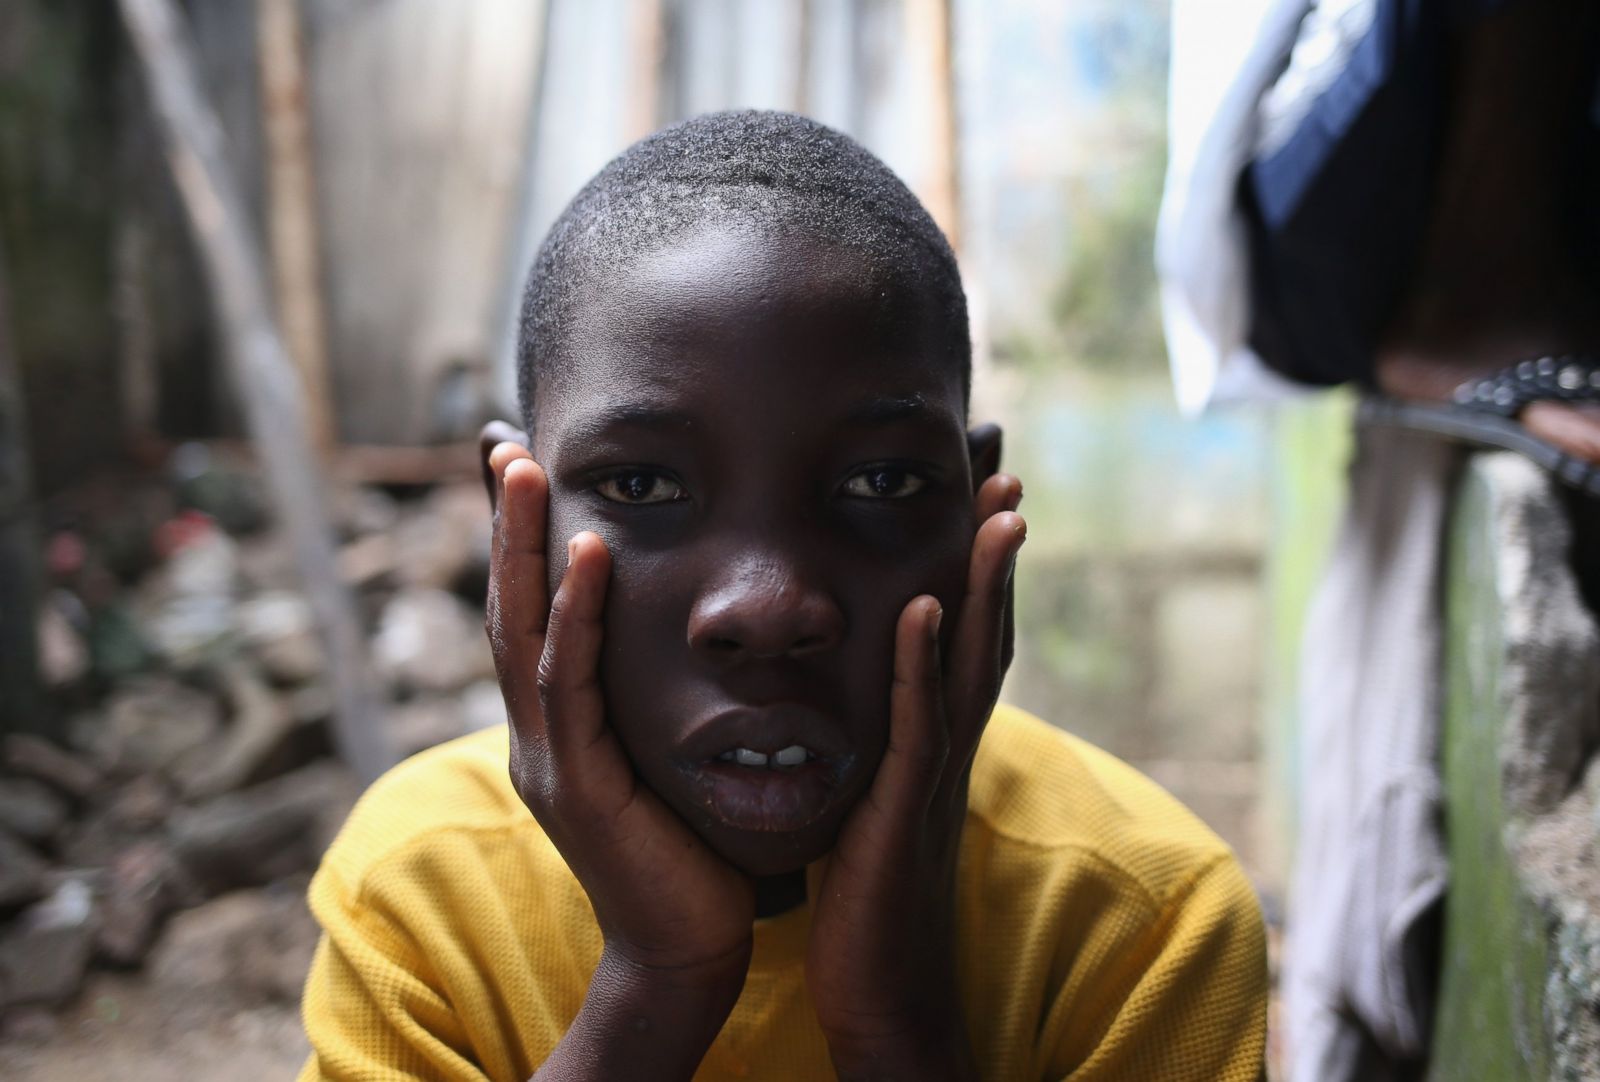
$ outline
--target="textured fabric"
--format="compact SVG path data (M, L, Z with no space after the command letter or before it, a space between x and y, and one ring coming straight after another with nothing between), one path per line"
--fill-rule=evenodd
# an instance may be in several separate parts
M1256 899L1230 852L1192 813L1132 768L1016 709L1000 707L990 723L974 768L958 886L960 973L969 1031L986 1078L1224 1082L1256 1082L1263 1066L1267 982L1263 933ZM602 943L586 897L507 782L507 732L496 728L418 755L379 781L360 802L311 883L311 905L325 931L306 988L303 1013L313 1048L300 1079L527 1079L562 1036L581 1004ZM701 1079L824 1079L833 1075L802 979L809 912L805 906L756 924L754 957L741 998L696 1075Z
M1437 978L1436 920L1449 875L1440 822L1439 730L1440 572L1449 497L1463 452L1448 442L1397 428L1359 428L1349 504L1333 555L1306 621L1301 715L1306 752L1284 989L1293 1082L1382 1082L1420 1077L1426 1059Z

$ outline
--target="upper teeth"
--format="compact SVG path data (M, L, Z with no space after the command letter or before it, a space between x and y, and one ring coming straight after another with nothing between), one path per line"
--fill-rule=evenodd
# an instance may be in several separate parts
M740 747L724 753L719 758L724 761L732 761L744 766L757 767L770 765L785 766L795 766L803 764L812 755L805 747L798 745L790 745L770 755L744 747Z

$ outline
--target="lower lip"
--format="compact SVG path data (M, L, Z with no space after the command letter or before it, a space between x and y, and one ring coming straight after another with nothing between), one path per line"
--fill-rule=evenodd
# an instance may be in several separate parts
M741 830L777 833L800 831L818 821L831 806L836 790L835 773L826 761L817 760L792 768L747 767L720 761L700 764L694 768L695 780L708 811L724 825Z

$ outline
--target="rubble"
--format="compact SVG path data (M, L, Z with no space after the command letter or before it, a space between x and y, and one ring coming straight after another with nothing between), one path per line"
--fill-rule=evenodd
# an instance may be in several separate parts
M402 516L394 532L397 574L403 586L450 590L472 575L476 566L486 568L492 529L486 497L480 484L464 483L440 487L428 497L418 512Z
M66 822L68 811L64 801L45 785L33 779L0 777L0 829L35 846L47 845L59 834Z
M99 771L67 753L48 741L28 734L12 733L4 737L4 765L13 772L42 781L75 800L82 801L100 788L101 776Z
M175 915L149 957L151 980L176 993L213 993L225 989L272 1001L297 1002L320 932L304 901L304 879L295 878L278 887L235 891Z
M220 746L203 759L190 761L179 775L180 786L187 797L210 796L240 786L254 777L261 766L296 727L295 718L285 702L274 695L250 667L239 661L226 666L222 678L232 710L232 718Z
M402 692L453 692L479 679L494 676L493 660L482 627L482 613L457 596L441 589L415 588L398 592L383 610L373 645L374 662L380 673Z
M51 602L41 607L39 615L38 639L39 645L39 671L46 685L53 688L60 688L76 683L86 675L90 667L89 645L65 612L63 605L52 598Z
M98 954L112 964L125 967L136 965L143 961L164 918L195 891L177 860L166 846L154 841L144 841L127 847L114 858L108 872L96 941Z
M108 699L104 728L95 738L93 751L98 764L107 772L125 775L147 772L162 772L177 778L212 754L210 746L221 731L221 709L215 697L167 676L151 675L132 678Z
M197 882L212 892L260 884L314 866L355 799L356 790L346 771L332 763L319 763L243 791L225 794L173 814L168 832L178 859Z
M301 595L290 591L272 591L242 602L236 609L235 619L246 647L253 653L269 676L278 683L286 685L304 684L320 676L324 670L323 651L317 635L314 615L310 606Z
M0 1008L24 1004L57 1004L69 998L78 990L91 956L95 932L95 915L90 887L80 879L67 879L48 897L27 909L0 942Z
M0 830L0 913L38 899L43 894L47 863L24 843Z
M302 899L306 881L360 792L348 771L332 757L326 661L312 608L301 593L286 540L260 519L258 485L231 491L239 475L201 445L182 448L162 491L114 492L63 516L46 552L53 586L39 628L44 674L64 720L56 741L13 732L0 740L0 1040L48 1039L60 1010L98 966L184 994L238 993L273 1004L297 999L318 933ZM390 734L407 754L505 720L481 619L491 524L479 485L460 482L400 501L376 488L344 485L332 495L342 572L357 591L375 665L394 694ZM126 496L126 516L101 505Z

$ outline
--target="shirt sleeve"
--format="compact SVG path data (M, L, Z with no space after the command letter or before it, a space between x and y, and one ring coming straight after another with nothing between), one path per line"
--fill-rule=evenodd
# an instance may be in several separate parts
M1111 1012L1108 1026L1092 1054L1065 1077L1070 1082L1257 1082L1264 1078L1268 978L1264 929L1254 891L1231 856L1223 856L1202 870L1185 890L1169 901L1127 958L1127 976L1119 984L1128 990Z
M352 905L334 873L325 866L313 881L310 893L312 909L324 930L303 992L302 1015L312 1050L298 1082L364 1082L370 1080L449 1082L483 1082L487 1077L474 1061L468 1037L445 996L430 982L422 955L409 936L377 907Z

